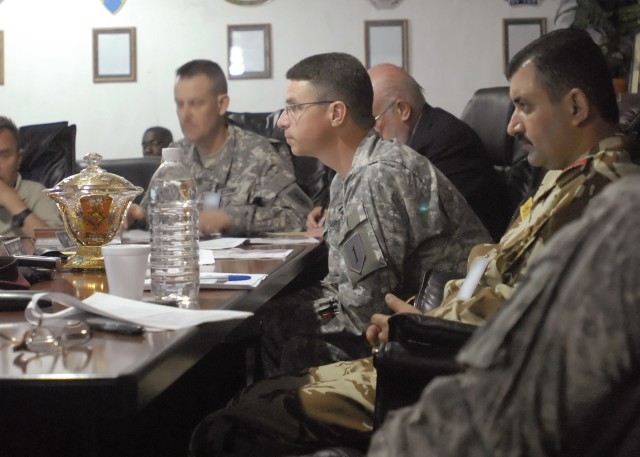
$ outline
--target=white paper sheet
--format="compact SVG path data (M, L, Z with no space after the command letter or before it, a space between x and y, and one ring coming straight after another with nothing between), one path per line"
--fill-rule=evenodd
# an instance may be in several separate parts
M294 250L290 249L268 249L264 250L252 249L240 249L235 248L231 249L214 251L214 255L215 259L285 259Z
M200 249L214 250L234 248L242 245L247 242L247 238L227 237L222 237L222 238L200 241L199 246Z
M238 280L228 281L213 277L220 274L219 272L206 272L201 270L200 285L200 289L251 289L256 287L268 276L264 274L226 273L230 275L245 275L251 277L246 280ZM151 279L146 277L144 285L145 290L150 290L151 286Z
M303 237L288 237L284 238L270 237L264 238L249 238L249 244L262 244L281 245L294 244L292 245L305 244L315 244L319 243L319 240L315 238Z
M126 299L102 293L95 293L83 301L69 295L61 293L44 293L35 294L25 311L26 320L35 325L41 319L66 318L78 313L84 311L143 326L148 329L175 330L195 326L207 322L221 321L235 319L243 319L253 314L248 312L225 310L190 310ZM37 304L38 299L45 297L69 307L68 309L55 313L44 313Z

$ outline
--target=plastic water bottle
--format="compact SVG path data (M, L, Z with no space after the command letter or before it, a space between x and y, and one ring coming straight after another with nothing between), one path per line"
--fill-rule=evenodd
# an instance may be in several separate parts
M164 301L177 301L180 307L189 307L195 305L199 287L198 220L196 184L188 169L182 163L182 150L178 148L163 148L162 153L162 163L150 181L148 204L150 231L150 261L151 291L156 299Z

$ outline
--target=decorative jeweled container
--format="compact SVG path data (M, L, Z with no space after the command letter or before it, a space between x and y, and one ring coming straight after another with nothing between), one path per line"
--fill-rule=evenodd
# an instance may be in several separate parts
M95 152L83 157L88 166L79 173L66 178L58 183L55 187L42 191L54 200L62 216L66 232L78 243L76 254L68 259L64 268L88 270L104 269L104 263L101 251L102 246L109 243L120 232L123 219L130 204L143 190L120 176L107 172L98 166L103 157Z

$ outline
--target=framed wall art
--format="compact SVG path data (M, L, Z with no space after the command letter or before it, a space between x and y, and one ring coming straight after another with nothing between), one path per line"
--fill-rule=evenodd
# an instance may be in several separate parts
M95 83L106 82L132 82L137 80L136 59L136 29L132 27L128 28L117 28L93 29L93 79Z
M368 68L381 63L390 63L409 71L408 42L408 20L376 20L374 21L365 21L365 65Z
M0 30L0 85L4 85L4 32Z
M271 65L271 28L270 24L252 24L248 25L228 25L228 75L229 79L248 79L271 78L272 74Z
M634 50L632 62L631 73L631 77L628 89L630 93L634 93L635 94L639 93L640 85L640 32L635 37ZM1 68L1 62L0 65Z
M503 34L503 61L505 72L508 64L515 54L531 42L546 33L546 18L507 18L502 20Z

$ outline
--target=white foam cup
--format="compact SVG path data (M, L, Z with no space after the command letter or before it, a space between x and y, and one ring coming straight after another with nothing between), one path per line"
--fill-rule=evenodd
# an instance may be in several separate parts
M143 294L145 275L147 268L150 249L150 245L132 244L122 244L120 245L110 245L102 246L102 252L104 259L107 276L109 291L110 294L126 298L137 300L141 300Z

